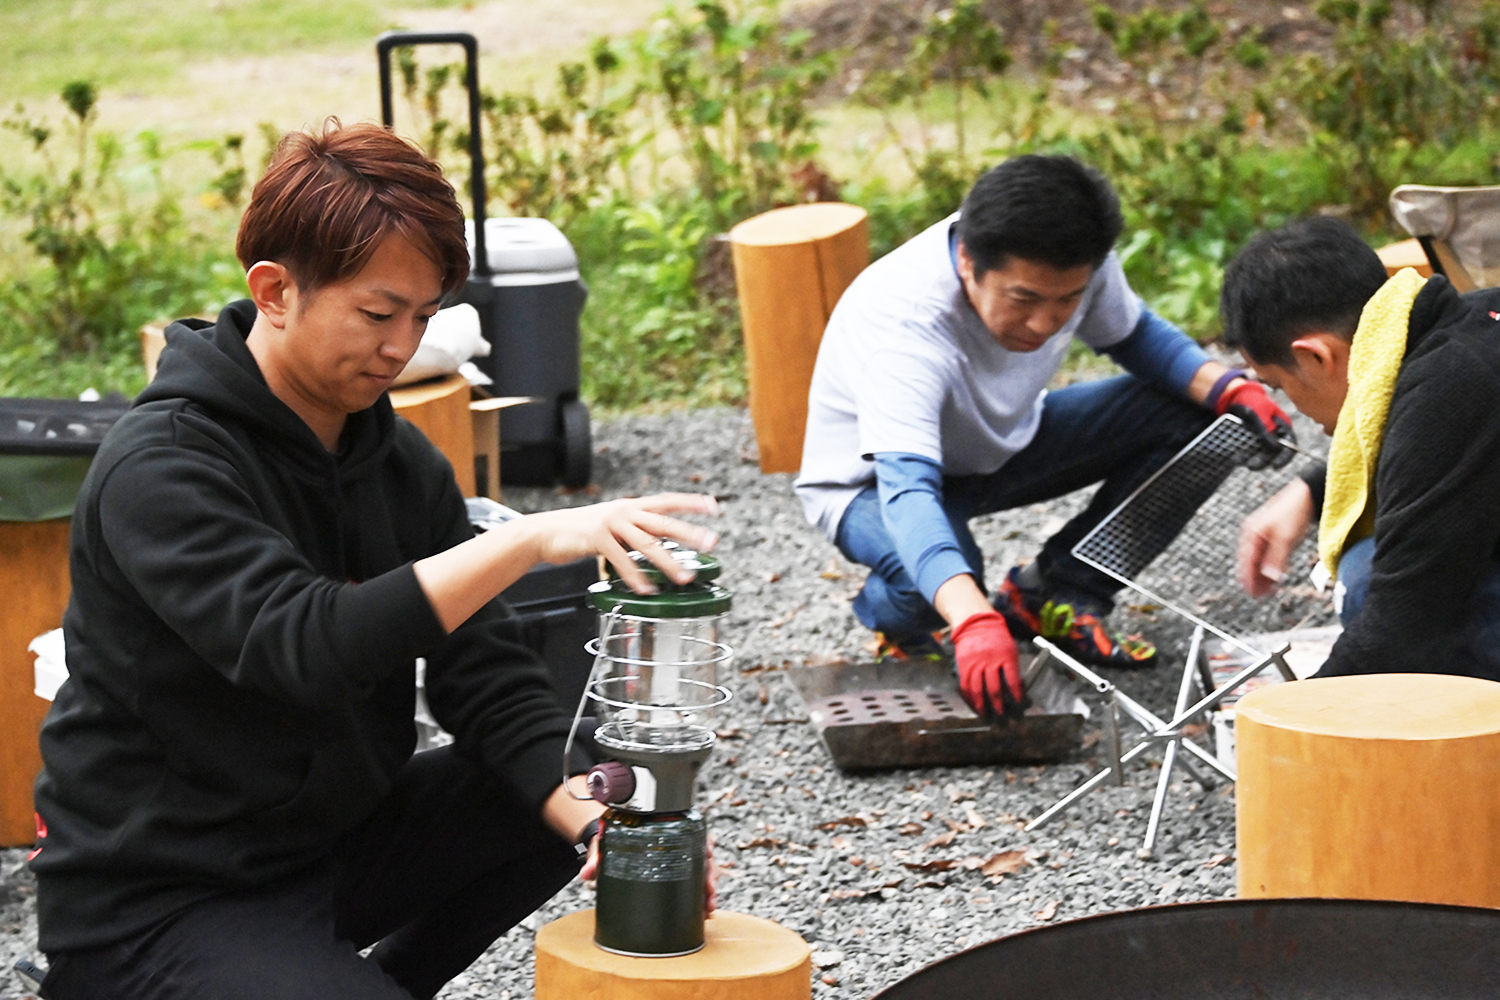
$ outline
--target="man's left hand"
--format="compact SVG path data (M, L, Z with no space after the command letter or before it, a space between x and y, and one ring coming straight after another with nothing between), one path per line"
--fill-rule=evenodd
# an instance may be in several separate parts
M1217 400L1216 411L1219 415L1232 413L1260 438L1265 452L1264 460L1250 463L1251 468L1280 467L1291 461L1293 451L1284 444L1295 444L1296 440L1290 419L1273 401L1262 384L1246 379L1227 389Z

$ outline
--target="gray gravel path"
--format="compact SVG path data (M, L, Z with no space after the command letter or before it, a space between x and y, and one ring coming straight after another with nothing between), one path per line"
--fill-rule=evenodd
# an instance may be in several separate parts
M802 517L787 475L761 475L755 464L753 431L744 410L628 416L596 425L596 496L537 490L509 490L506 500L524 511L663 490L701 490L722 501L724 582L737 596L727 640L736 648L735 698L719 723L725 736L702 777L702 793L722 864L721 906L775 920L803 935L815 950L814 996L866 997L933 960L990 938L1052 921L1149 905L1228 897L1235 893L1233 789L1205 789L1182 776L1174 783L1156 856L1138 858L1158 770L1154 763L1129 767L1126 787L1096 790L1071 812L1030 835L1020 826L1097 769L1088 749L1067 762L1044 767L943 768L853 777L840 774L816 739L784 668L830 657L859 657L870 637L849 611L864 571L845 562ZM591 903L590 890L576 883L504 938L439 996L447 999L531 997L531 945L538 926ZM984 518L975 525L992 580L1023 559L1087 500L1080 495ZM1304 589L1251 608L1233 603L1227 576L1235 522L1226 517L1212 548L1223 556L1216 572L1224 591L1199 595L1227 626L1268 628L1328 622L1327 602ZM1164 650L1157 669L1114 679L1159 714L1170 711L1188 631L1157 610L1118 611L1123 627L1147 630ZM21 851L0 852L0 959L6 965L35 944L34 898ZM1014 872L988 877L976 865L1008 851ZM0 979L0 999L25 996L12 981ZM1256 480L1252 490L1269 491L1275 484Z

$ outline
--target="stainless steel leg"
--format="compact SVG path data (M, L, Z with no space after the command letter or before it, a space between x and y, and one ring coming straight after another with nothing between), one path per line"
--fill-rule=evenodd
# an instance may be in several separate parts
M1121 750L1122 744L1120 730L1119 690L1114 688L1106 710L1108 751L1111 770L1114 775L1114 783L1122 788L1125 783L1123 768L1121 764Z
M1178 754L1179 747L1188 738L1179 736L1168 741L1164 747L1163 759L1143 847L1144 853L1153 854L1165 804ZM1190 698L1203 642L1204 630L1201 626L1196 626L1192 635L1175 705L1175 713L1180 715L1186 707Z
M1166 743L1161 770L1158 777L1157 786L1143 844L1143 851L1148 855L1154 853L1154 849L1166 798L1169 789L1173 767L1176 761L1179 741L1175 740Z

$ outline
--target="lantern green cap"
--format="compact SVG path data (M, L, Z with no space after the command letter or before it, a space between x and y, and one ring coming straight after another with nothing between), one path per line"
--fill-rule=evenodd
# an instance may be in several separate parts
M654 594L640 594L633 591L622 581L613 565L608 567L608 579L590 586L588 600L592 607L601 612L617 611L622 614L646 618L676 619L714 616L728 612L732 604L732 593L712 582L720 575L721 565L718 558L666 542L664 546L680 564L695 570L696 576L690 583L680 585L673 582L641 553L633 551L629 554L651 583L660 589Z

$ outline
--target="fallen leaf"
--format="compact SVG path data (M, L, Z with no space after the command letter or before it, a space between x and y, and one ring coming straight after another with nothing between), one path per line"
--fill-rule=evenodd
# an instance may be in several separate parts
M898 887L905 881L905 877L900 877L883 883L881 887L883 889L893 889Z
M1206 868L1213 868L1232 860L1231 854L1222 853L1214 855L1200 866Z
M913 871L929 872L944 871L950 870L957 866L958 862L952 859L936 859L926 862L902 862L903 867Z
M970 856L960 860L960 866L965 870L971 871L982 869L985 864L985 860L978 856Z
M1059 901L1054 899L1047 902L1041 910L1037 911L1034 915L1035 919L1042 922L1050 921L1056 914Z
M966 818L969 826L973 829L978 829L986 827L988 825L972 805L966 805L965 810Z
M764 847L782 847L787 845L784 839L768 837L756 837L747 841L741 842L736 845L737 849L742 850Z
M840 850L846 850L852 847L852 843L848 838L841 836L834 836L831 841L833 847Z
M971 828L969 824L959 822L947 817L943 817L942 822L952 831L956 833L961 833L968 832Z
M901 835L906 836L912 836L921 832L925 829L922 824L915 822L907 822L898 828L897 832Z
M940 846L946 846L952 843L958 834L955 830L951 829L933 838L921 846L925 850Z
M956 803L966 800L974 800L974 793L964 790L958 789L953 783L949 783L942 788L952 803Z
M853 889L836 889L831 891L827 896L831 899L849 899L862 898L869 894L867 890Z
M981 865L981 869L984 875L991 876L1013 874L1030 863L1027 859L1025 851L1014 849L995 854Z
M805 660L805 666L810 667L822 667L846 664L849 662L846 657L839 655L818 654L810 657Z
M819 574L822 579L833 580L839 580L844 579L845 574L839 570L837 556L831 558L826 568Z
M830 831L840 826L859 827L867 827L867 821L861 817L853 815L849 815L832 820L819 824L816 828L822 831Z
M764 576L765 581L769 583L776 583L782 578L782 574L778 572L766 572Z
M720 740L738 739L745 738L742 729L737 726L716 730L715 735Z

